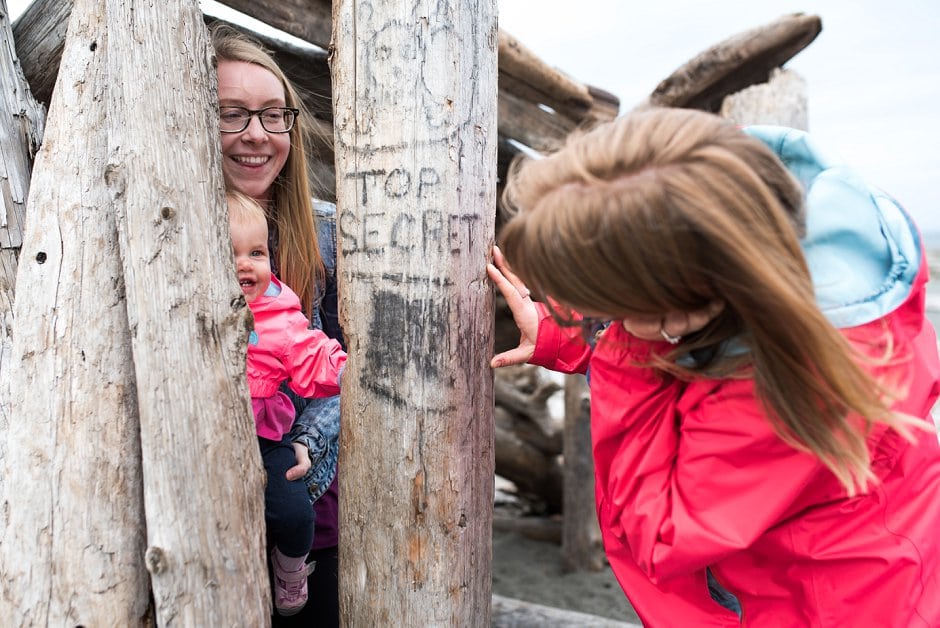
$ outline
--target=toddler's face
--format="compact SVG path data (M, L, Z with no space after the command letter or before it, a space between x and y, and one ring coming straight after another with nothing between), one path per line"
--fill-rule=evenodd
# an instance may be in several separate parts
M271 279L270 260L267 243L267 226L263 220L246 222L245 224L231 224L231 236L238 280L247 302L251 303L267 289Z

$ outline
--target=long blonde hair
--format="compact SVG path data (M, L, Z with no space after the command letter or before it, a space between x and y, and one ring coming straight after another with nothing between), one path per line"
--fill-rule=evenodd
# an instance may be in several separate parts
M286 106L299 109L300 113L290 133L291 149L280 175L275 179L271 205L267 209L270 218L276 226L278 243L275 256L280 278L296 292L306 314L310 316L315 291L325 278L325 271L319 248L315 225L305 148L305 141L315 128L308 122L310 114L292 84L269 53L260 43L225 23L217 22L210 27L210 38L218 60L239 61L259 65L274 74L284 87Z
M727 304L723 312L704 329L687 337L679 348L649 365L682 377L754 377L757 394L778 434L791 445L814 453L852 494L872 477L865 435L876 422L886 423L910 438L907 422L890 411L878 386L859 364L855 352L816 306L811 277L798 240L803 223L802 189L766 145L716 116L692 110L653 109L628 115L571 141L555 155L527 162L510 177L504 202L520 211L500 232L501 246L510 265L535 293L546 295L570 307L620 316L698 310L719 299ZM712 356L693 366L676 359L679 354L697 350L697 355ZM731 340L747 347L748 351L721 352Z

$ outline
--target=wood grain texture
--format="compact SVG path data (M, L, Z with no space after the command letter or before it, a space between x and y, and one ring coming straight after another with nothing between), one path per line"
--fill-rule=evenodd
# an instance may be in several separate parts
M157 623L162 626L264 626L269 621L270 598L265 559L263 475L245 376L245 355L250 314L235 279L221 171L215 73L207 34L197 0L107 0L108 66L108 165L103 181L110 196L118 230L139 410L147 541L145 561L151 577Z
M822 29L821 19L817 16L798 13L779 18L767 24L742 32L707 49L689 61L660 83L649 98L649 105L692 108L718 112L725 97L752 85L766 82L772 70L778 68L812 42Z
M12 397L8 453L2 473L4 484L2 512L7 515L0 545L0 617L10 626L143 625L149 615L148 577L143 561L145 531L142 495L138 414L123 280L114 218L103 182L107 161L106 102L107 79L105 61L108 50L103 17L104 0L79 0L70 25L60 89L52 102L43 145L36 162L29 199L29 221L24 236L15 311L14 340L9 374Z
M3 365L9 359L12 340L13 306L18 259L22 242L28 192L33 160L41 142L45 119L45 110L32 96L15 52L13 35L7 15L6 0L0 0L0 462L6 450L5 436L9 413L8 378Z
M493 296L483 270L493 239L496 150L497 46L496 5L491 0L454 0L418 5L408 2L374 3L346 0L334 4L334 118L339 226L341 316L351 356L344 376L342 430L340 441L340 574L341 612L345 625L459 626L490 625L493 481L493 379L487 362L492 350Z

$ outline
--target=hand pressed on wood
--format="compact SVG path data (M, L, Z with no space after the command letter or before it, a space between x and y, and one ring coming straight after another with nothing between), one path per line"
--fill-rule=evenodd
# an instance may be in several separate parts
M492 368L526 363L533 355L538 331L539 313L524 283L512 272L498 247L493 246L493 263L487 265L487 273L504 297L511 311L516 325L520 331L520 341L518 347L498 354L491 359Z

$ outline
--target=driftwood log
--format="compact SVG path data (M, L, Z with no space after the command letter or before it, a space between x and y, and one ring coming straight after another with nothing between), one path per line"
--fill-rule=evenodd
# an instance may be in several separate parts
M493 296L482 265L494 236L497 74L495 0L444 0L409 10L400 3L372 3L370 10L354 0L336 0L334 7L333 93L337 182L340 311L350 357L343 379L339 488L341 612L345 625L487 625L490 619L492 506L494 501L492 375L487 363L492 347Z
M29 190L33 160L41 142L45 118L45 110L32 96L15 53L11 25L6 14L5 2L0 0L0 148L0 261L0 373L11 351L15 281L19 252L22 245L26 203ZM6 447L5 431L7 426L8 400L5 379L0 381L0 461L3 460Z
M142 624L149 615L149 582L144 565L145 531L139 439L130 338L114 217L106 210L110 199L103 185L107 160L107 141L101 134L105 126L107 75L95 58L107 53L104 45L92 52L87 42L101 40L105 31L103 0L78 0L88 6L89 20L74 20L67 58L75 60L62 71L63 86L50 108L45 140L36 162L29 202L29 227L24 237L11 359L0 364L2 379L10 383L11 407L9 430L1 436L11 444L2 469L4 520L0 546L0 617L10 626ZM74 132L76 127L91 131L87 134Z
M245 380L244 345L249 313L235 281L223 204L217 120L211 101L214 78L205 30L196 0L169 0L159 5L138 1L79 0L71 11L62 67L33 181L18 277L11 363L2 365L12 401L3 497L4 528L0 548L0 616L11 625L265 624L271 611L264 559L263 478ZM165 69L141 81L142 67ZM151 45L141 47L137 35L146 32ZM209 459L215 472L204 472Z
M817 16L798 13L782 17L767 24L736 35L707 49L682 66L658 85L649 97L649 104L659 106L693 108L718 113L725 97L752 85L767 82L772 71L778 68L812 42L822 29L821 19Z
M776 69L771 74L767 82L751 86L724 98L719 114L740 124L769 124L789 127L804 130L808 130L808 102L806 81L792 70Z
M603 544L596 514L594 483L594 469L591 438L590 395L588 384L584 375L566 375L565 383L564 462L564 508L562 550L563 568L568 571L599 571L606 566Z
M501 596L493 595L493 628L643 628L638 624L613 620L580 612L570 611Z
M548 399L562 388L558 384L546 378L539 367L524 365L496 370L494 384L496 436L496 473L514 483L522 496L530 500L535 508L546 513L561 512L563 499L562 451L563 447L563 418L552 416L548 406Z

